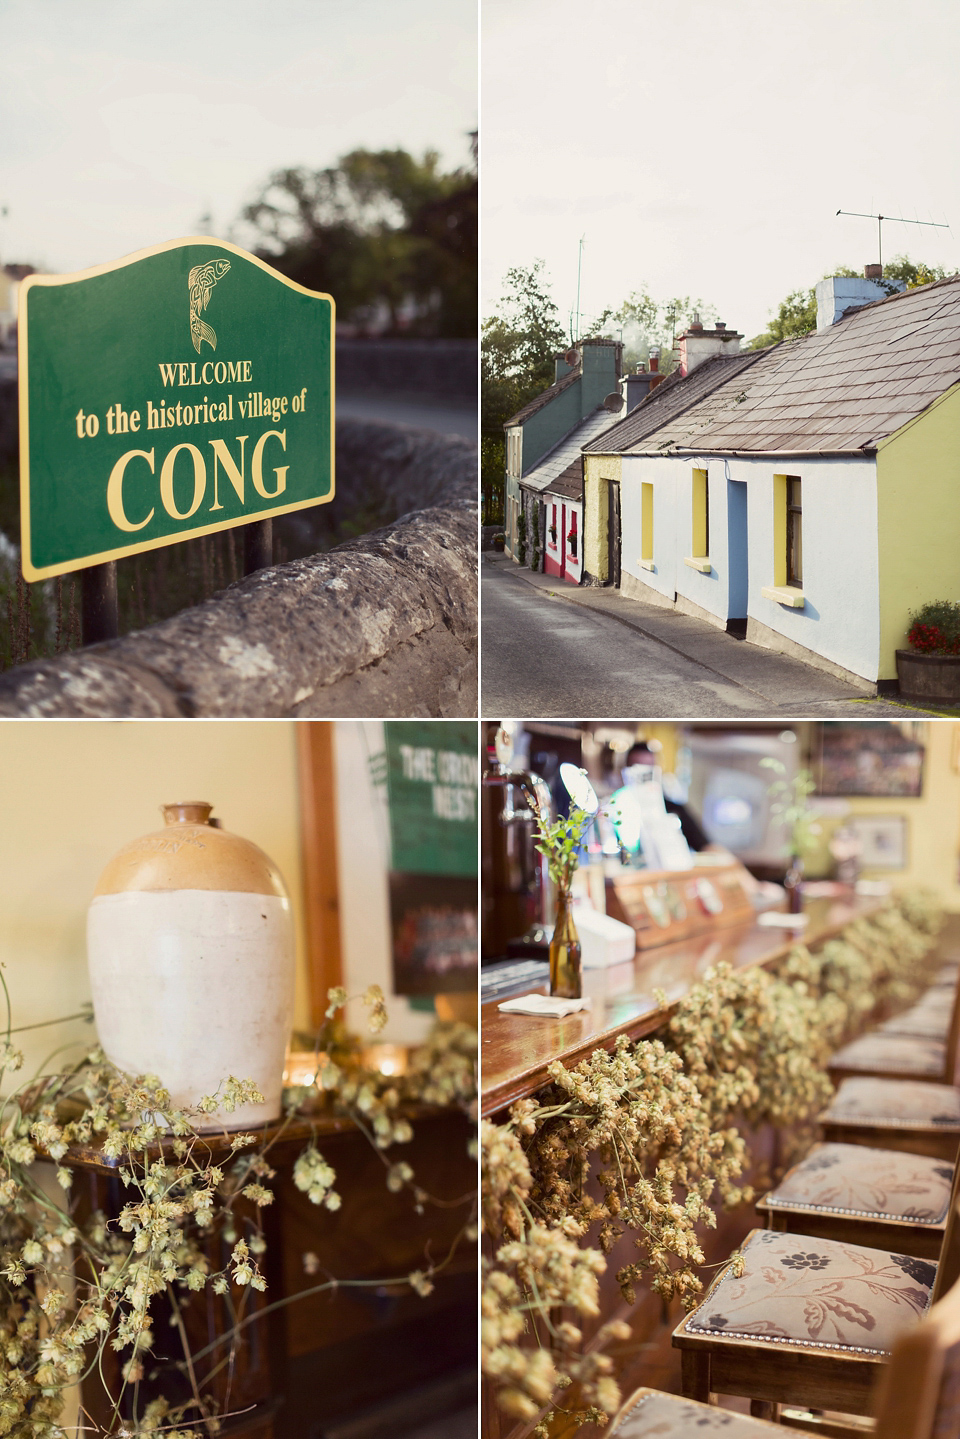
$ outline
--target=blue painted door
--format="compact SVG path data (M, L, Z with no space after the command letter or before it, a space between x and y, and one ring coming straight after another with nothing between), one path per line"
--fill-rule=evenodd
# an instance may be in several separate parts
M747 615L749 569L747 485L745 481L727 479L727 521L728 531L727 542L729 579L728 586L728 619L744 619Z

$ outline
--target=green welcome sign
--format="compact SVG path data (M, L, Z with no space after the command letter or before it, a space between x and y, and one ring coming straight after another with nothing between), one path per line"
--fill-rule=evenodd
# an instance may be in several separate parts
M31 275L22 283L19 314L22 565L25 579L33 581L325 502L334 497L333 439L334 301L288 280L256 257L226 242L196 236L144 250L111 264L67 276Z

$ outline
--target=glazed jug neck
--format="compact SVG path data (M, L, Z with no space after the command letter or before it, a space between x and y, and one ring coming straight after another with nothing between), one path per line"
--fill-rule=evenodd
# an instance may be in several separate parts
M166 825L183 824L209 825L213 806L205 802L179 802L161 806L161 811Z

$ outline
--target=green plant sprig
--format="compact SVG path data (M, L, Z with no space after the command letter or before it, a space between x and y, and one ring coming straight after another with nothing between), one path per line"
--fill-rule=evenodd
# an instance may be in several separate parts
M0 1433L61 1439L59 1420L67 1387L99 1376L116 1422L128 1397L135 1417L123 1421L131 1434L168 1432L177 1439L213 1432L222 1419L208 1386L224 1365L232 1366L240 1331L286 1301L248 1313L250 1292L267 1288L261 1265L266 1246L260 1214L273 1199L270 1153L303 1116L295 1104L270 1132L229 1135L228 1157L215 1161L209 1138L200 1128L209 1115L261 1100L253 1084L230 1077L193 1109L176 1108L157 1078L125 1076L96 1049L64 1070L23 1084L7 1094L0 1109ZM437 1201L417 1185L412 1169L383 1152L414 1137L405 1109L412 1105L455 1104L470 1112L476 1096L476 1032L463 1025L439 1024L397 1081L362 1068L359 1045L336 1018L349 996L333 990L323 1039L331 1048L314 1081L296 1097L312 1111L318 1103L352 1118L383 1159L388 1190L409 1192L419 1213L428 1205L466 1207L465 1218L446 1255L433 1260L428 1242L421 1270L360 1283L402 1285L425 1296L464 1241L476 1236L475 1195ZM140 1398L151 1360L153 1300L165 1295L183 1344L186 1333L181 1311L193 1294L210 1288L233 1316L218 1341L226 1350L224 1361L198 1381L198 1356L185 1347L181 1364L192 1398L180 1405ZM116 1164L125 1199L114 1221L95 1213L81 1224L70 1199L72 1148L94 1145ZM312 1202L332 1211L340 1206L335 1173L317 1149L317 1127L293 1166L293 1179ZM53 1198L37 1180L36 1160L53 1159L64 1199ZM17 1071L23 1055L12 1046L12 1007L8 1003L6 1040L0 1055L0 1070ZM363 995L375 1033L387 1018L382 993L374 985ZM103 1361L109 1348L123 1355L119 1384L111 1390ZM229 1258L219 1269L210 1263L213 1237ZM332 1278L325 1289L353 1283Z

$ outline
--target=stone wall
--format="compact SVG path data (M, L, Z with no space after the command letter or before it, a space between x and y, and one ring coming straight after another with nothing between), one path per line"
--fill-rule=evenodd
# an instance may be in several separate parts
M476 339L349 339L338 337L336 344L337 385L345 391L360 391L424 393L477 400L479 349Z
M0 676L0 716L101 717L191 717L476 716L477 710L477 449L458 439L398 426L342 419L337 434L337 491L376 501L398 515L391 524L331 549L264 570L237 582L205 602L148 629L76 652L25 664ZM321 526L324 506L288 518L308 526Z

